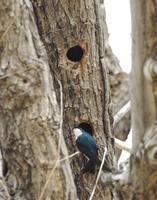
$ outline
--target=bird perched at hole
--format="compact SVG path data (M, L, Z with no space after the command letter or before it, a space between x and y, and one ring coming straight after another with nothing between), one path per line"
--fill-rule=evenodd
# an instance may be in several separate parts
M101 165L101 162L99 158L98 157L98 153L99 147L96 142L96 140L92 137L91 133L85 132L87 131L82 128L78 127L73 129L73 132L75 136L76 144L80 152L81 152L89 159L87 163L83 169L82 172L84 173L89 172L93 174L95 173L95 169L96 165L99 166ZM109 169L105 168L106 170L110 171Z

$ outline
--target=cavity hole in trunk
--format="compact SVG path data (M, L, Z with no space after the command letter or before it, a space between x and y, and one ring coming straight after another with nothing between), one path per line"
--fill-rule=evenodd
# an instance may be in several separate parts
M68 49L67 54L66 55L69 60L74 62L78 62L82 59L84 52L84 51L81 46L77 45L75 46L74 46Z

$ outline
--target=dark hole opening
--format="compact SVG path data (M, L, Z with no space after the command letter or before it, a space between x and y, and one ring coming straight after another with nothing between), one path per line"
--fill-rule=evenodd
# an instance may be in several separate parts
M79 45L77 45L72 47L67 51L67 55L66 53L68 59L71 61L76 62L80 61L82 59L84 51L83 50Z
M82 128L83 129L91 135L93 136L93 128L89 123L83 122L79 124L78 127L78 128Z

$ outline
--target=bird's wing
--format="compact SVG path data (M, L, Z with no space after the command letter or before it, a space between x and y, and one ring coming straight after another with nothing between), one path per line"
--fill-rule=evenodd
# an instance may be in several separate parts
M99 147L97 143L96 144L96 140L92 137L94 136L92 136L87 133L83 136L86 138L86 139L92 146L97 152L99 148Z
M98 150L99 148L96 142L93 137L88 135L89 134L84 134L79 137L78 138L76 142L78 149L89 158L91 159L91 158L99 156L98 155Z

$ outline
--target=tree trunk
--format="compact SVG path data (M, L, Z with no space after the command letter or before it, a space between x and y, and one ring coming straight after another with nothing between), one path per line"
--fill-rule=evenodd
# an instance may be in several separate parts
M157 11L157 5L155 0L146 1L142 0L141 1L131 0L132 26L132 53L133 57L132 57L131 88L131 105L132 121L133 143L132 155L129 162L125 167L125 170L120 174L110 176L110 180L116 187L119 192L120 199L131 200L129 199L137 200L146 200L144 199L157 200L157 194L156 190L157 184L157 138L157 127L156 123L157 99L156 85L157 75L157 49L156 45ZM104 180L102 179L105 183L105 177Z
M87 174L82 177L80 171L85 161L80 155L75 157L71 163L71 169L68 160L60 163L55 160L60 160L60 153L63 157L67 156L67 147L70 154L75 152L77 149L71 134L72 128L82 122L90 124L94 132L94 136L99 144L106 146L108 151L108 160L110 168L114 163L114 145L112 141L112 116L110 103L109 88L106 63L105 50L108 39L105 35L105 30L103 22L104 18L103 7L95 0L78 1L32 0L34 11L29 0L18 1L10 2L5 0L0 3L0 20L1 24L0 28L1 36L0 42L1 56L0 86L1 92L0 97L1 119L1 144L3 155L7 168L5 174L8 187L11 198L23 200L24 199L77 199L75 188L76 184L78 199L88 199L94 186L96 175ZM105 187L99 182L93 199L112 199L114 191L110 188ZM102 148L100 153L102 158L104 149ZM74 186L73 178L76 181ZM63 129L64 139L62 136Z
M157 4L155 0L145 1L144 0L140 1L133 0L131 1L132 23L133 50L132 66L133 64L132 73L132 117L133 139L133 147L134 157L132 160L132 164L133 166L131 170L132 177L133 191L132 193L133 199L149 199L153 200L157 199L156 187L157 179L156 174L156 146L157 142L156 135L156 113L157 109L156 105L156 59L157 53L156 48L157 10Z
M157 194L156 190L157 184L157 124L156 114L157 110L157 46L156 38L157 28L157 2L154 0L147 1L141 0L142 1L131 0L132 26L132 56L131 89L131 107L132 121L133 143L132 155L129 161L126 165L122 173L109 175L108 177L104 175L101 180L105 183L110 182L116 187L119 192L120 199L131 200L146 200L144 199L157 200Z
M110 165L113 165L113 146L111 142L111 114L109 117L110 107L109 88L108 84L107 73L105 62L105 44L108 38L104 38L104 31L106 30L100 27L104 27L102 22L103 12L97 2L89 0L85 1L46 1L48 2L42 1L32 1L33 3L40 35L47 51L51 68L52 77L55 73L61 81L63 88L64 105L63 128L63 132L66 139L66 143L68 147L69 153L74 153L77 149L71 134L71 129L76 125L82 122L89 123L92 127L94 131L94 136L100 144L107 146ZM95 176L87 174L82 178L80 178L80 171L83 166L82 162L82 158L79 156L73 159L71 165L78 193L79 199L88 199L95 183ZM111 199L109 190L105 193L105 188L99 185L97 190L102 192L95 193L95 199ZM55 89L59 95L59 90L56 83ZM78 51L75 54L75 48L78 47ZM103 153L103 148L100 152Z
M132 89L134 95L132 95L133 123L134 135L133 133L134 141L134 150L136 150L146 130L148 130L156 119L156 110L154 102L154 97L153 97L151 80L149 80L149 68L147 71L147 66L145 70L144 69L144 64L151 55L154 50L154 46L156 42L156 14L157 16L156 8L156 4L154 0L147 2L143 1L139 2L132 1L131 6L132 4L132 10L133 42L133 58L132 63L133 61L132 78L133 78ZM144 71L146 76L144 78Z
M77 197L70 166L68 161L66 161L58 167L58 162L56 165L56 160L59 159L59 148L63 156L67 156L67 150L63 138L61 147L57 147L60 133L61 124L60 107L56 99L56 94L54 90L54 86L49 66L45 49L40 40L36 24L35 25L33 9L30 1L16 1L1 1L0 6L0 31L1 35L0 40L1 57L0 80L0 122L1 146L4 160L6 165L5 170L5 175L9 193L12 199L31 199L29 200L38 199L42 192L44 186L51 172L51 178L42 199L76 199ZM55 171L52 173L52 168Z

